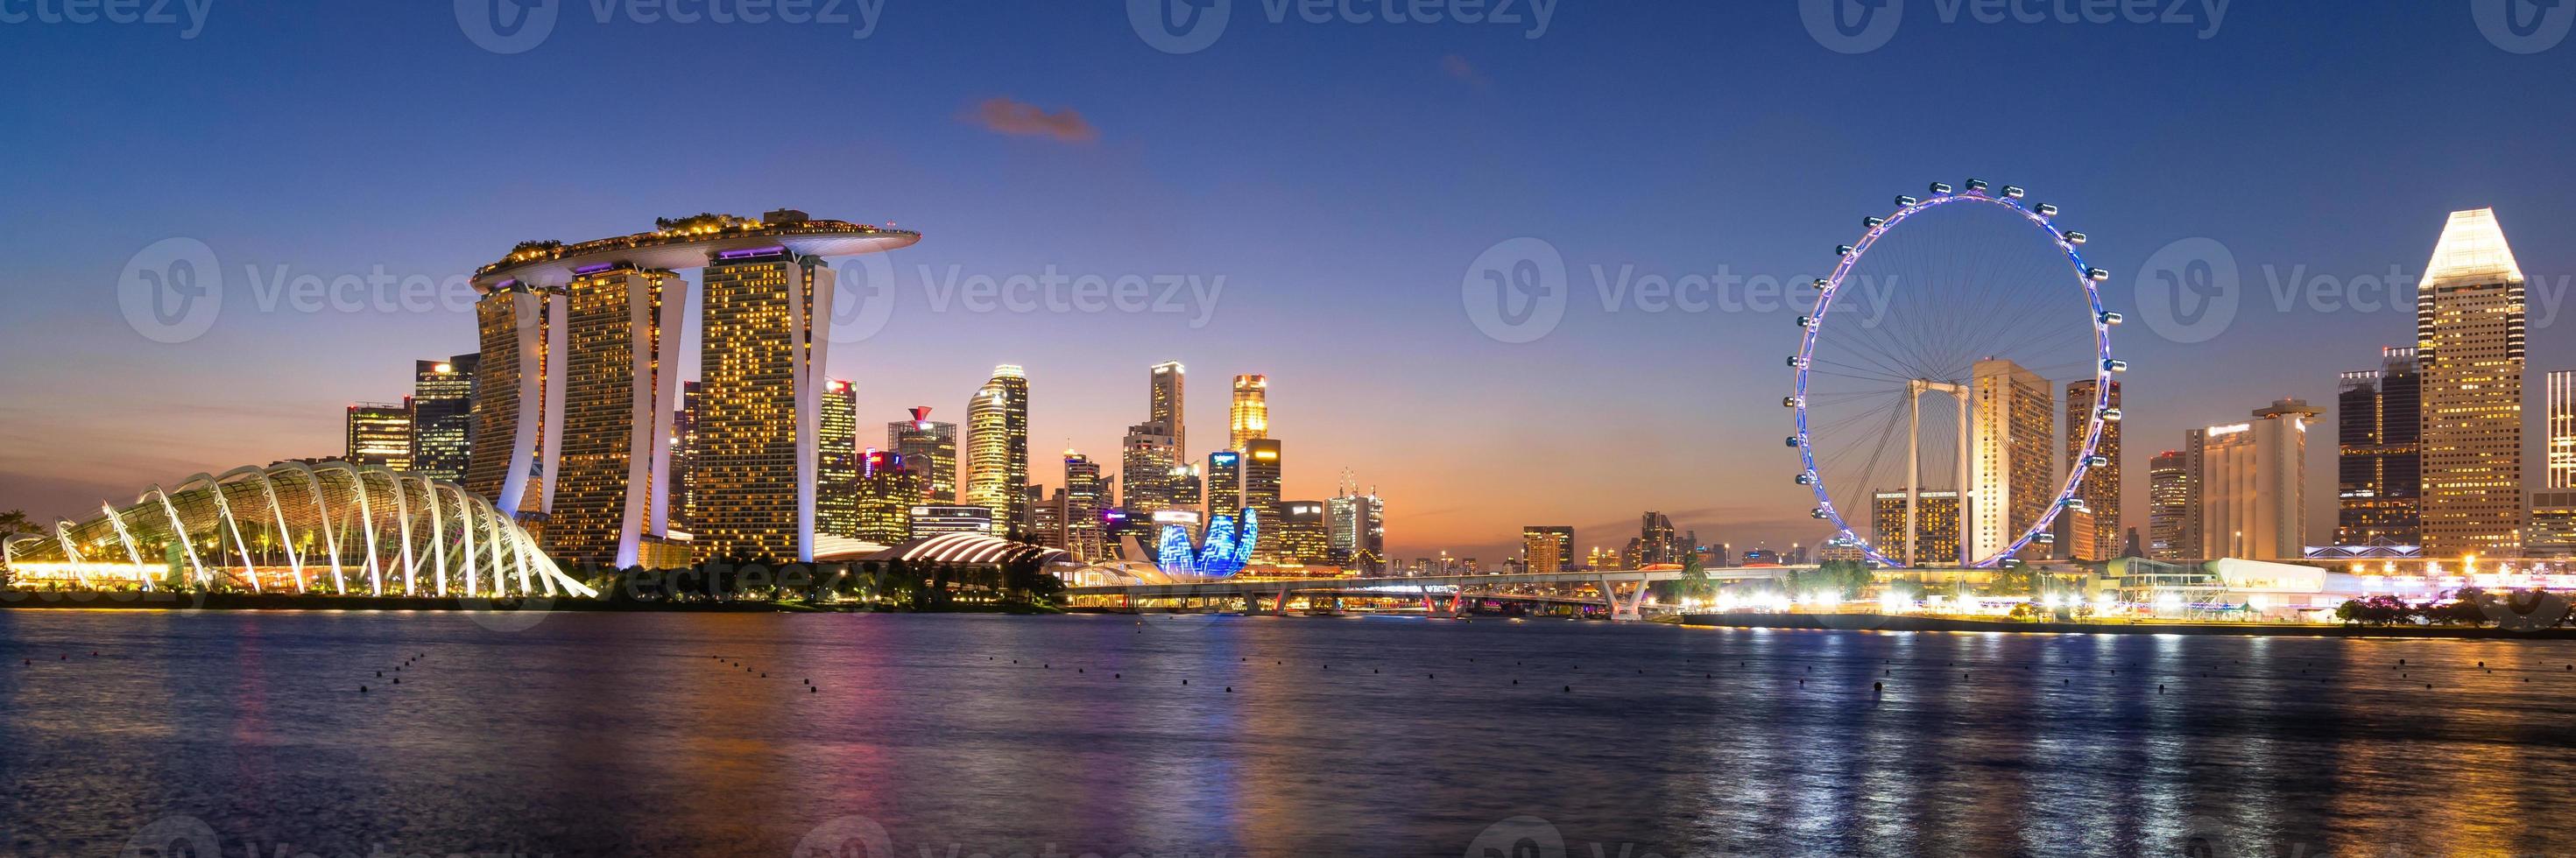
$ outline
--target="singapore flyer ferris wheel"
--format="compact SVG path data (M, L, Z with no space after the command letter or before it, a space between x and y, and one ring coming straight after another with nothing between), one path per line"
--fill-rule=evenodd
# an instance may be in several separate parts
M1971 179L1962 188L1934 182L1926 196L1898 196L1892 214L1864 217L1861 237L1836 249L1838 261L1829 276L1816 279L1814 309L1796 320L1801 330L1793 392L1782 403L1794 412L1796 433L1785 439L1801 459L1796 481L1814 494L1813 518L1829 523L1838 540L1887 567L1990 567L2051 552L2062 517L2077 540L2099 540L2118 523L2095 523L2083 491L2089 475L2112 466L2105 452L2105 426L2119 421L2117 374L2127 369L2111 352L2110 333L2122 318L2103 307L2099 286L2109 275L2084 261L2085 233L2060 229L2056 205L2026 202L2023 188Z

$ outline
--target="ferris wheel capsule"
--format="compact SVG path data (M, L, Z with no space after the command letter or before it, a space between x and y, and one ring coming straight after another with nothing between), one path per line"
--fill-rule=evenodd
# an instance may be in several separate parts
M1829 517L1828 511L1821 507L1810 509L1811 518L1820 519L1825 519Z
M1936 195L1950 195L1954 190L1952 186L1946 183L1938 182L1933 182L1929 187L1930 192Z
M2042 203L2036 206L2036 212L2041 216L2047 218L2054 218L2059 212L2058 207L2052 204Z
M1802 437L1794 435L1786 438L1785 446L1792 448L1801 446Z
M1848 257L1854 252L1855 247L1851 245L1836 245L1836 256Z
M1786 359L1787 366L1794 369L1804 369L1808 367L1806 361L1799 357L1791 356Z
M2123 414L2121 409L2117 407L2103 409L2102 416L2106 422L2121 422Z
M1802 315L1797 318L1797 325L1802 328L1811 330L1815 328L1817 323L1814 317L1810 316Z
M2123 315L2115 311L2103 311L2099 316L2099 320L2103 325L2114 326L2121 324L2124 318Z
M1795 396L1789 396L1783 398L1782 404L1784 407L1795 408L1802 404L1802 398Z
M1830 289L1831 285L1830 279L1825 278L1815 278L1810 285L1812 288L1820 290Z
M1874 216L1865 216L1863 220L1865 228L1874 229L1880 226L1885 222L1884 219Z
M1813 484L1815 477L1812 471L1808 472L1802 472L1796 475L1795 482L1799 485L1809 485Z
M2129 367L2126 361L2115 359L2107 359L2102 362L2103 368L2107 371L2115 373L2125 372Z
M2107 467L2110 463L2107 457L2099 455L2095 455L2087 458L2086 462L2089 467Z
M2026 189L2013 185L2008 184L2003 187L2002 191L2004 196L2009 199L2020 200L2026 195Z
M1895 198L1896 204L1901 207L1911 207L1920 203L1919 199L1910 195L1901 195Z
M2068 243L2075 245L2082 245L2087 242L2088 236L2082 232L2068 232L2063 235Z
M2085 275L2090 279L2097 282L2107 281L2111 274L2106 270L2098 268L2088 268Z
M1972 178L1966 181L1965 187L1968 191L1974 193L1985 193L1989 188L1988 183L1980 179Z

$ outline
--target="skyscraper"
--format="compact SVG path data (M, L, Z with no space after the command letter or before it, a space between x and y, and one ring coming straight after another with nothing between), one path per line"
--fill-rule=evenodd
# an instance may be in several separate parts
M683 381L680 406L674 413L671 464L671 508L669 514L673 527L686 531L695 519L694 496L696 452L698 444L696 426L701 390L700 381Z
M923 504L925 479L909 467L909 461L897 452L869 450L862 457L862 471L854 492L858 526L856 538L865 542L891 546L913 538L912 511Z
M1028 386L1024 371L1016 365L1001 365L968 403L965 503L990 508L998 533L1030 525L1030 503L1024 491L1028 484L1029 468L1027 440Z
M412 471L427 479L461 483L470 459L473 425L472 406L475 372L479 354L458 355L443 361L415 361L415 391L412 400Z
M2095 453L2106 463L2089 469L2075 496L2085 500L2085 508L2077 517L2090 526L2070 528L2070 532L2089 537L2079 542L2065 539L2060 545L2066 557L2081 561L2106 561L2120 556L2122 468L2120 437L2122 421L2105 419ZM2071 472L2084 445L2084 436L2099 392L2096 380L2087 378L2068 384L2065 406L2065 430L2066 468ZM2113 380L2109 385L2105 408L2121 407L2121 384Z
M2146 556L2153 560L2172 561L2186 559L2197 553L2197 546L2184 543L2182 536L2186 515L2192 500L2190 489L2191 476L2186 467L2186 456L2180 451L2164 451L2151 459L2149 493L2149 521Z
M1211 518L1217 515L1237 515L1245 505L1242 454L1235 451L1219 451L1210 454L1205 477L1206 514Z
M844 538L858 538L859 522L856 488L862 470L857 439L858 430L857 405L854 387L848 380L831 379L824 386L819 426L817 474L818 484L817 496L818 526L821 532Z
M2203 526L2204 468L2209 436L2206 428L2194 428L2186 430L2182 453L2185 478L2183 483L2184 509L2177 531L2175 548L2184 558L2213 559L2202 552L2206 547L2205 530Z
M1150 520L1153 514L1175 506L1177 490L1175 470L1180 464L1177 438L1169 434L1158 420L1130 426L1122 442L1120 469L1123 497L1121 507L1131 515Z
M1529 574L1549 574L1563 572L1577 562L1573 549L1573 528L1569 526L1523 526L1523 559Z
M2552 370L2545 377L2546 486L2550 489L2576 489L2576 370Z
M1333 562L1352 568L1366 568L1385 561L1383 501L1373 490L1361 495L1355 486L1345 485L1337 496L1326 501L1327 529ZM1568 562L1572 560L1569 547Z
M1915 557L1905 558L1905 523L1907 519L1907 492L1900 489L1873 492L1873 545L1882 553L1915 568L1952 566L1958 563L1960 525L1958 491L1917 489L1922 508L1915 516Z
M1251 441L1268 437L1268 426L1266 396L1266 375L1246 374L1234 377L1230 414L1230 434L1229 449L1245 450Z
M1287 500L1276 505L1277 512L1273 519L1262 523L1263 533L1278 532L1275 554L1278 562L1319 565L1331 562L1324 502L1308 500Z
M831 325L834 272L818 258L770 248L716 253L702 272L705 308L695 476L696 540L703 558L742 554L811 561L818 528L824 377Z
M545 533L549 554L571 563L630 568L643 562L646 539L667 533L668 439L679 390L678 361L687 294L685 281L672 272L621 265L576 276L566 288L566 351L561 365L565 379L555 503Z
M1149 411L1148 422L1157 426L1173 439L1173 459L1177 462L1188 462L1185 426L1185 368L1180 362L1165 362L1151 367L1149 374Z
M546 431L562 419L563 376L552 370L552 357L563 354L565 329L560 323L565 297L559 289L529 286L514 282L487 291L475 303L480 346L473 410L475 430L464 487L488 500L505 516L542 513L550 507L559 434Z
M2379 542L2402 545L2420 545L2420 482L2421 382L2413 346L2383 348L2381 369L2340 373L2337 406L2338 451L2337 524L2334 539L2338 545L2364 545Z
M1107 506L1109 487L1104 479L1100 465L1085 455L1070 449L1063 456L1065 503L1063 513L1066 549L1075 555L1075 559L1090 562L1107 559L1107 542L1103 534L1104 523L1102 515Z
M411 471L414 428L411 400L400 403L356 403L348 406L345 421L346 449L344 458L352 463L379 465L399 471Z
M2452 212L2417 291L2417 353L2422 375L2422 523L2425 555L2514 557L2524 514L2522 397L2525 356L2525 279L2491 209Z
M2045 379L2009 360L1985 359L1973 364L1970 396L1973 404L1966 556L1973 562L2010 548L2014 540L2038 522L2055 495L2053 457L2048 453L2055 435L2054 393Z
M957 480L957 428L955 424L928 420L932 409L928 406L917 406L909 409L911 420L887 423L887 446L901 455L906 467L923 481L925 502L948 504L956 502Z
M2254 421L2206 428L2202 470L2203 558L2300 559L2306 546L2303 501L2306 423L2322 412L2297 399L2283 399L2253 413Z
M1242 450L1242 505L1257 512L1261 525L1257 530L1253 556L1265 559L1276 559L1280 529L1267 525L1278 520L1282 495L1282 479L1283 461L1280 442L1276 439L1249 439Z

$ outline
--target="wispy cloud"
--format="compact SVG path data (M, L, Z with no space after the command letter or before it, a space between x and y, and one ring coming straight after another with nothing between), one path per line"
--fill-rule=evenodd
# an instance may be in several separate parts
M1005 97L994 97L980 103L963 118L969 122L996 133L1012 136L1037 136L1070 143L1086 143L1098 139L1098 130L1078 112L1069 107L1050 111L1039 106Z

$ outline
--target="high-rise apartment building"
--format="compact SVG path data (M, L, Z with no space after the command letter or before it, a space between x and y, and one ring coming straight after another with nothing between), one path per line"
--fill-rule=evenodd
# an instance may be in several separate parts
M1268 415L1266 399L1267 380L1265 375L1247 374L1235 376L1233 382L1230 416L1230 431L1229 450L1245 450L1250 442L1268 437Z
M562 419L563 375L552 370L554 357L564 353L565 327L560 324L566 299L561 290L513 283L486 291L475 303L480 346L473 411L475 445L471 448L464 487L489 501L502 515L541 514L550 508L559 434L546 431Z
M701 396L701 387L698 381L683 381L680 406L673 415L672 454L671 458L670 519L674 527L685 531L694 519L694 497L696 450L698 445L696 429L698 406Z
M2078 524L2069 528L2058 546L2063 556L2080 561L2106 561L2120 556L2122 474L2121 421L2105 419L2093 454L2102 460L2102 464L2089 468L2075 496L2084 500L2084 508L2074 516ZM2117 381L2110 382L2105 396L2095 378L2072 382L2066 387L2065 428L2066 469L2071 473L2084 446L2084 436L2098 398L2102 407L2115 409L2121 406L2121 384Z
M1028 440L1028 384L1021 366L1001 365L971 399L968 408L964 502L992 509L995 526L1004 532L1029 526L1031 503L1026 493L1029 475Z
M475 373L479 354L466 354L439 361L416 361L412 413L411 471L427 479L462 483L469 463L474 426L472 410Z
M1523 561L1529 574L1552 574L1566 571L1579 560L1574 554L1573 547L1574 539L1572 526L1524 526L1522 534Z
M909 409L911 420L887 423L887 446L901 455L907 468L923 481L925 502L951 504L957 501L957 426L952 423L937 422L929 420L930 406L917 406Z
M2203 557L2269 560L2302 558L2306 548L2303 501L2306 422L2322 412L2297 399L2283 399L2254 412L2252 422L2205 428L2205 447L2202 462L2202 499Z
M1906 557L1905 523L1908 518L1906 490L1878 490L1873 493L1873 546L1884 555L1904 563L1911 568L1938 568L1956 565L1959 561L1959 493L1953 490L1917 490L1922 508L1915 515L1914 557Z
M2150 461L2149 520L2146 555L2150 559L2165 561L2183 560L2197 554L2197 546L2183 542L2183 529L2192 498L2190 487L2193 477L2187 469L2185 454L2179 450L2161 452Z
M2420 545L2420 484L2421 380L2414 347L2383 348L2381 368L2340 373L2337 406L2337 525L2334 538L2338 545Z
M822 392L817 470L818 488L817 493L818 527L821 532L844 538L856 538L860 527L856 489L862 470L858 440L857 402L854 386L847 380L832 379L826 383Z
M2525 355L2525 279L2491 209L2452 212L2417 290L2417 354L2422 376L2422 521L2424 554L2432 557L2511 557L2518 553L2525 502L2522 474L2522 408Z
M2055 434L2054 394L2047 380L2009 360L1985 359L1973 364L1970 395L1972 407L1966 556L1972 562L1999 554L2041 519L2055 495L2054 464L2050 450Z
M811 562L820 520L822 427L835 272L816 257L796 255L780 247L716 253L703 270L704 326L710 333L702 342L695 478L696 540L702 558L745 554Z
M668 531L668 439L679 392L678 361L687 294L686 282L673 272L621 265L576 276L566 287L566 351L561 365L565 379L555 503L544 534L549 553L565 562L628 568L642 563L647 538L657 540Z
M2545 435L2546 489L2576 489L2576 370L2552 370L2545 375Z
M414 434L414 421L410 400L400 403L356 403L348 406L345 419L345 460L356 464L379 465L399 471L411 471Z

